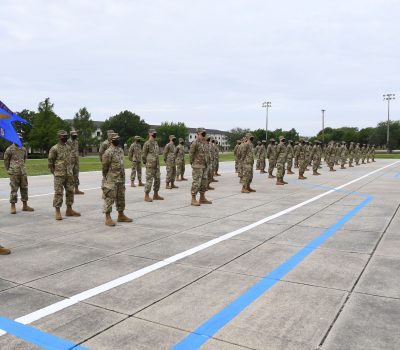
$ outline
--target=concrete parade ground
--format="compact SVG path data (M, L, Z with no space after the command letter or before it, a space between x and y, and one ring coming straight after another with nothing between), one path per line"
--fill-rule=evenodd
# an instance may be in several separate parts
M275 181L255 172L252 186L257 193L243 194L232 162L221 162L219 182L206 195L214 204L190 207L191 170L186 170L189 182L176 182L180 189L166 190L163 180L160 193L166 200L146 204L142 187L126 187L126 213L134 223L119 223L113 229L104 225L100 172L81 173L81 188L86 195L75 197L74 209L82 213L81 217L55 221L52 204L53 176L30 177L29 205L35 208L35 213L21 212L21 203L17 204L17 215L9 215L9 179L0 179L0 244L12 249L12 255L0 256L0 349L149 349L213 349L217 350L272 349L318 349L331 350L400 349L400 160L378 158L377 162L331 173L324 164L321 176L312 176L310 171L306 172L307 180L301 181L294 175L285 175L288 185L276 186ZM162 167L162 180L166 171Z

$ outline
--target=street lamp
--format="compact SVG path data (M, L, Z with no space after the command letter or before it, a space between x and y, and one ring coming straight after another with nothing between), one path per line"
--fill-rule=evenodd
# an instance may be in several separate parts
M387 131L387 149L389 152L389 134L390 116L390 101L395 99L395 94L384 94L383 96L383 100L387 100L388 104L388 109L387 116L388 114Z
M271 106L271 102L263 102L262 107L265 108L266 108L266 141L268 141L268 111Z
M324 114L326 110L324 109L320 110L322 111L322 140L323 144L325 144L324 139L325 141L324 134Z

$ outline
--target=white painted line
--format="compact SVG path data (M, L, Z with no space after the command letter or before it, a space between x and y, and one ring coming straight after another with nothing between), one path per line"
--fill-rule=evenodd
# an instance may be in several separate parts
M93 288L85 291L36 311L16 319L16 321L26 325L62 310L68 307L110 290L114 288L132 281L157 270L208 248L245 232L274 219L282 216L319 199L332 193L366 178L376 173L394 165L400 163L400 161L395 162L373 171L333 189L318 195L298 204L246 226L234 231L177 254L151 265ZM7 333L0 330L0 336Z

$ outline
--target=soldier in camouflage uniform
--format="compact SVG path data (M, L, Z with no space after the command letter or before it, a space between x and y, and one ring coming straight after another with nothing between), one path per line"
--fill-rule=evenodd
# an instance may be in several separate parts
M238 171L239 183L242 183L243 171L243 165L241 156L243 149L244 145L245 147L246 137L242 138L241 143L238 148L237 152L238 160Z
M366 150L367 156L367 163L370 163L371 153L371 147L368 143L367 148L367 152Z
M179 144L176 148L175 153L176 166L177 170L176 181L188 181L186 180L188 179L184 178L185 168L185 154L184 143L184 139L180 138L179 139Z
M128 157L129 159L132 163L131 170L131 174L130 178L131 182L131 187L136 187L135 183L136 174L139 182L137 186L144 186L143 182L142 181L142 151L140 142L141 138L140 136L135 136L133 141L129 149L128 153Z
M284 185L288 183L283 180L285 173L285 166L287 158L287 148L285 144L285 140L284 136L280 136L279 139L279 144L277 145L276 152L276 160L277 174L277 178L276 185Z
M362 164L365 164L365 160L367 153L366 143L365 145L364 143L361 149L361 154Z
M235 160L235 172L238 173L238 166L239 164L237 152L239 147L241 143L241 140L237 140L237 142L234 148L233 152Z
M306 141L305 148L306 166L305 171L309 171L308 166L312 165L311 164L311 154L312 146L311 146L309 141Z
M174 183L176 178L176 174L175 151L175 146L176 138L174 135L170 135L169 138L169 143L164 147L163 158L164 156L164 161L166 165L166 189L169 189L178 188Z
M250 133L246 133L246 141L243 146L241 153L241 159L243 167L242 182L242 188L241 192L244 193L256 192L256 190L252 189L250 185L253 179L254 155L253 147L253 143L254 137Z
M207 163L209 160L208 150L205 139L206 135L206 132L204 128L197 128L196 132L198 137L192 143L190 147L189 154L190 163L192 167L192 179L191 194L192 198L191 203L192 206L199 206L202 204L211 204L213 203L205 198L205 193L207 186L208 180L207 173L209 164ZM196 196L200 191L200 199L201 200L197 201Z
M220 151L219 147L219 143L216 139L215 141L215 146L214 144L215 152L215 167L214 165L215 176L220 176L222 175L218 173L219 167L219 155Z
M336 171L334 168L335 163L336 151L335 145L334 141L330 141L328 145L325 152L325 156L327 160L329 168L331 172Z
M108 130L107 133L107 139L101 143L99 150L100 163L101 161L102 163L102 157L107 148L110 146L111 142L112 134L113 136L114 132L113 130Z
M77 131L74 130L70 132L70 138L67 142L71 149L71 160L73 167L74 184L75 194L79 195L83 195L85 193L79 190L79 183L80 185L79 178L79 144L77 139L78 135Z
M292 140L290 140L288 141L287 150L287 174L295 174L292 171L293 164L294 152L293 144L294 144Z
M50 149L48 159L48 168L54 176L54 192L53 207L55 207L55 220L62 220L60 209L63 202L63 194L64 188L66 195L66 206L67 204L66 216L80 216L80 214L72 209L72 207L74 200L74 185L73 166L71 156L71 149L67 143L68 135L66 131L62 130L58 131L59 142Z
M311 152L312 163L313 171L313 175L322 175L318 172L320 161L321 163L321 158L322 150L320 146L320 143L317 139L314 143L314 145Z
M103 212L105 215L105 225L110 226L115 226L115 222L111 218L112 207L115 202L118 213L118 222L132 222L132 219L128 218L124 213L125 207L125 179L124 156L124 151L119 147L119 138L118 134L114 134L111 139L111 144L104 153L102 159L102 173L105 180L102 186L104 203Z
M206 190L214 190L214 188L210 186L211 182L219 182L213 178L214 172L214 166L215 150L213 149L210 136L207 136L205 140L206 141L204 145L206 153L207 171L207 185Z
M371 148L371 154L372 162L376 162L375 159L375 145L373 144Z
M354 150L354 154L356 166L360 165L359 164L360 158L360 145L361 144L357 143Z
M261 145L261 141L258 141L256 146L254 148L254 154L256 161L256 170L260 170L260 165L259 152Z
M266 154L269 162L269 166L268 171L269 175L268 178L275 178L274 174L273 176L273 171L275 167L276 163L276 153L275 140L272 138L267 148Z
M5 168L9 175L10 179L10 185L11 189L10 198L11 209L10 214L16 214L16 204L18 200L18 188L21 194L21 198L23 205L22 211L26 211L31 212L35 210L28 206L28 182L26 169L25 164L27 157L27 150L23 147L19 148L16 144L12 143L6 150L4 154L4 162ZM21 138L20 134L17 135Z
M298 160L299 154L298 150L299 148L299 142L297 141L295 141L295 144L293 148L294 158L294 168L299 168L299 164Z
M298 148L297 152L299 164L299 175L298 179L303 180L308 178L304 176L304 173L307 165L306 162L306 146L305 141L304 139L300 139L299 147Z
M345 166L347 158L347 146L345 141L343 141L341 146L340 149L340 155L341 165L341 169L346 169Z
M340 142L336 142L336 148L335 163L337 165L339 165L339 162L341 153L341 149Z
M354 159L355 151L355 149L354 142L350 142L349 151L348 149L349 155L349 167L355 167L352 164Z
M154 200L163 200L164 198L159 195L160 183L160 170L159 153L159 149L158 144L156 140L157 134L155 129L149 129L149 139L145 143L143 147L142 156L142 161L146 168L146 175L145 196L144 200L147 202L151 202ZM149 195L153 185L154 193L152 200Z
M258 154L258 155L260 162L260 174L262 174L266 173L265 169L266 165L266 140L263 140L260 147Z

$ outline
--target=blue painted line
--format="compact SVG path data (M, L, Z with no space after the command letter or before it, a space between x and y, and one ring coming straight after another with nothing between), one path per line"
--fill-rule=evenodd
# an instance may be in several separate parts
M79 346L74 343L55 336L44 332L37 329L9 319L0 316L0 328L10 334L11 334L28 342L39 346L45 349L52 350L68 350L72 349L81 350L88 350L86 347Z
M329 228L282 264L275 269L234 301L204 323L180 342L170 349L175 350L193 350L198 349L223 327L237 316L257 299L278 282L298 265L309 255L342 227L373 199L372 195L368 197L355 207Z
M400 172L398 172L395 176L396 178L400 178Z

